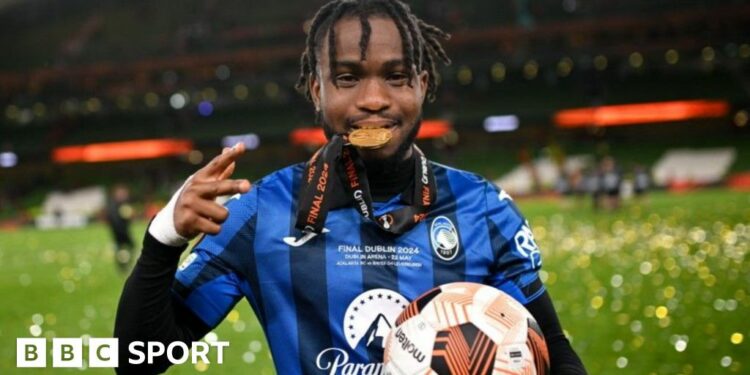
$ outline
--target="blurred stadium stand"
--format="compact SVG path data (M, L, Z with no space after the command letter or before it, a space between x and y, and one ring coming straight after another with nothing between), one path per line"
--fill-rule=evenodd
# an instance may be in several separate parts
M87 187L68 192L53 191L46 196L42 206L42 212L35 219L36 226L41 229L79 227L86 225L89 218L94 217L103 209L106 203L106 191L100 187Z
M192 0L175 1L73 0L28 0L0 2L0 98L3 112L0 121L0 152L11 152L18 158L14 167L0 168L0 218L9 206L38 205L47 191L123 181L133 182L136 193L165 195L168 187L219 151L223 136L255 132L262 144L237 166L241 174L254 179L275 168L307 158L309 150L289 146L289 131L312 124L313 111L293 89L307 21L322 1L291 0L283 2ZM466 168L495 179L518 167L521 150L529 150L531 159L549 157L550 145L556 145L561 155L612 155L623 165L639 164L653 166L668 149L734 147L737 156L722 176L750 170L750 142L748 120L750 100L750 7L746 1L726 0L702 1L489 0L473 1L424 0L408 2L428 21L439 25L454 35L446 47L455 62L443 71L443 82L437 102L425 106L425 117L451 120L456 133L422 144L433 159ZM567 108L691 99L718 99L730 104L727 116L661 124L657 126L556 128L551 120L556 112ZM192 139L196 152L180 157L95 164L54 164L50 158L54 147L126 140L175 137ZM521 125L513 132L488 134L482 129L485 117L515 114Z
M533 193L537 184L548 190L552 189L565 174L570 175L577 173L591 167L594 163L594 159L592 155L574 155L566 158L562 167L559 167L555 161L547 157L537 159L533 161L533 166L523 165L518 166L508 173L494 181L496 185L500 186L510 194L515 195L527 195Z
M654 182L661 186L667 186L671 184L708 185L719 183L726 175L736 156L736 150L732 148L720 148L718 149L709 149L693 150L689 149L669 150L656 163L653 169Z

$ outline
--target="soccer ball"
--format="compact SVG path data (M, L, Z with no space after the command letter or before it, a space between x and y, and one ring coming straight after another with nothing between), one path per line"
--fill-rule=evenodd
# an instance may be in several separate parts
M443 285L425 293L413 301L399 316L386 341L384 356L384 373L391 375L431 374L530 374L544 375L549 374L549 356L542 331L533 317L522 305L510 296L493 287L474 283L458 282Z

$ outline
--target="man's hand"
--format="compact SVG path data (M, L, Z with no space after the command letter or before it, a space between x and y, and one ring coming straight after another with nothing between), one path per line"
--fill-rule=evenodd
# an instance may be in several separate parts
M222 153L194 174L184 185L181 193L176 202L173 217L175 229L179 235L188 238L192 238L201 233L216 234L220 231L221 225L228 217L228 210L215 202L215 198L226 195L231 195L248 192L251 186L250 181L243 179L228 179L234 171L236 159L246 151L243 143L239 143L231 148L225 148Z

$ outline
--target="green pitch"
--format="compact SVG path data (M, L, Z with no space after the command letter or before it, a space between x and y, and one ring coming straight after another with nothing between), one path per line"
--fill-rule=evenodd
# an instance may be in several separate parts
M750 372L750 261L747 257L750 245L750 194L716 190L681 195L653 194L647 202L629 203L615 213L592 212L587 201L521 200L517 202L530 221L544 256L542 276L555 301L566 331L592 374L737 374ZM79 373L75 370L15 369L15 337L54 337L111 337L117 302L124 280L115 267L108 233L104 226L96 225L82 230L0 232L0 374ZM222 364L177 365L168 372L176 374L213 373L274 374L273 367L262 332L247 303L241 302L214 332L218 339L231 342ZM143 234L145 223L132 228L136 238ZM112 374L112 369L95 369L91 373Z

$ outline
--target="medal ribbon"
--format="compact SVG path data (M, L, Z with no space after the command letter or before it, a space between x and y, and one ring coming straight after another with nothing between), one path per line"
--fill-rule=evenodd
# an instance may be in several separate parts
M355 147L345 144L341 136L335 135L326 145L317 152L308 163L300 190L300 197L297 215L296 228L306 232L321 233L329 210L342 206L353 205L362 216L373 221L384 231L399 235L405 233L426 217L430 207L436 201L436 184L434 175L422 151L414 145L413 147L416 176L413 184L401 194L407 205L403 207L375 217L364 161L359 156Z

